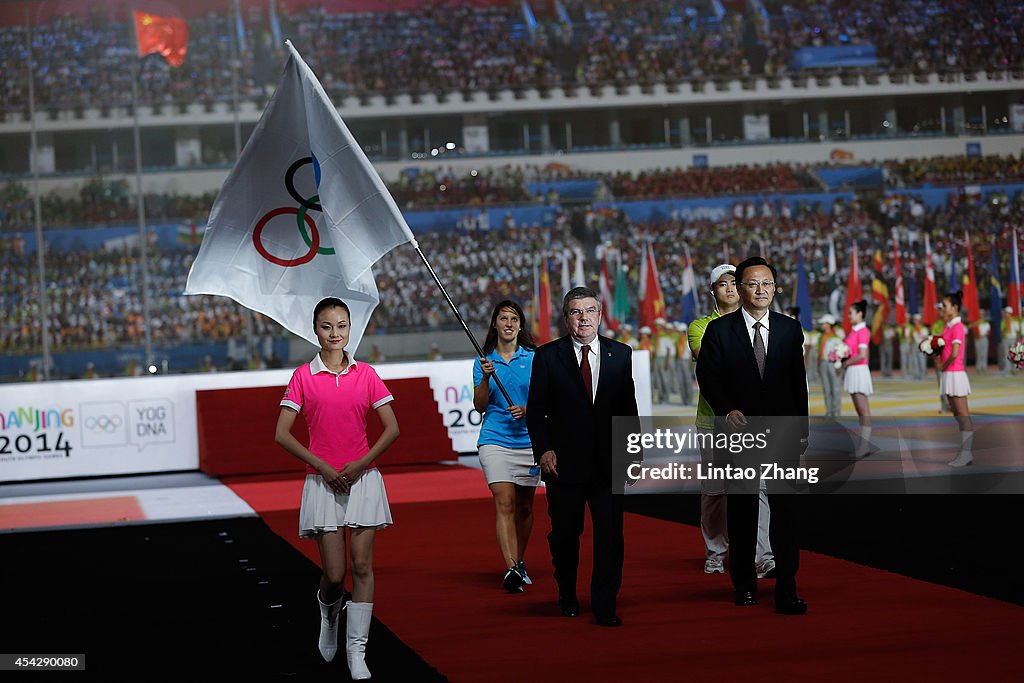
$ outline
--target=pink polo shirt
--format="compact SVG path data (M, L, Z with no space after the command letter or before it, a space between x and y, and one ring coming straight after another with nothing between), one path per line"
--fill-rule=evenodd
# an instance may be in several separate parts
M945 363L952 353L954 342L959 342L960 346L958 355L946 369L945 372L965 371L964 359L965 353L965 329L959 316L952 319L946 326L941 335L945 341L945 345L940 351L940 363Z
M867 328L866 324L862 322L854 325L849 335L846 336L844 342L849 348L851 353L851 357L858 355L861 351L860 346L864 346L864 357L855 363L849 364L846 366L850 367L868 364L868 357L867 348L870 342L870 332Z
M327 369L318 353L311 363L296 368L279 404L302 413L306 421L310 437L309 450L337 469L366 455L369 449L366 433L367 412L395 400L376 372L370 365L352 360L344 372L337 374ZM316 470L307 465L306 473L317 474Z

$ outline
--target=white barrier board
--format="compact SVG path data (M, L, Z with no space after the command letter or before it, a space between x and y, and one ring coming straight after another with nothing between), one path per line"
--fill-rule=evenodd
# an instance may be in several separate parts
M293 369L242 372L8 384L0 388L0 482L177 471L198 469L198 442L195 391L204 390L287 385ZM376 367L383 380L427 376L456 452L475 452L481 417L472 406L472 360L382 364ZM646 353L634 353L633 369L640 415L651 415L649 358ZM268 442L273 438L274 424L253 427L266 429Z

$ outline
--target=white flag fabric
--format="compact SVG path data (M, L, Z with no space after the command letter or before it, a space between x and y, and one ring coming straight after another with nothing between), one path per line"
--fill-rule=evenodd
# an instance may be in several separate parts
M290 55L280 84L214 202L202 244L188 277L185 294L211 294L227 296L250 309L268 315L290 331L316 344L311 312L318 301L332 295L347 302L352 313L349 352L354 354L379 297L371 266L390 249L415 239L389 192L347 128L316 77L288 41Z

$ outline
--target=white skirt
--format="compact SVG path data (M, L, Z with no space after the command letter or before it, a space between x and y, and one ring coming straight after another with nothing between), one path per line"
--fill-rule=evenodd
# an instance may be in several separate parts
M844 388L846 392L851 394L860 393L869 396L873 393L873 386L868 365L863 365L847 366L844 378Z
M364 471L347 494L337 493L331 489L319 474L307 474L304 482L299 517L299 537L310 538L320 532L333 532L345 527L357 528L362 527L383 528L393 523L382 476L375 467Z
M479 460L488 485L501 482L509 482L522 486L537 487L540 482L540 472L534 461L532 449L513 449L491 444L484 444L479 447ZM536 469L531 473L532 468Z
M947 371L940 373L939 385L941 394L956 397L965 397L971 394L970 383L966 371Z

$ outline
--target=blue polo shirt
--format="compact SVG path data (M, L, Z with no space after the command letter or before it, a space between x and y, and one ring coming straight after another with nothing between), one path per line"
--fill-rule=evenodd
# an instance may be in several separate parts
M508 411L508 404L492 377L489 381L489 399L479 434L478 445L496 445L514 449L530 448L531 444L525 419L514 419ZM526 405L529 391L534 351L520 346L508 363L499 355L496 349L487 355L487 359L494 363L496 374L513 401L513 405ZM479 358L476 358L473 368L473 387L479 386L484 376Z

